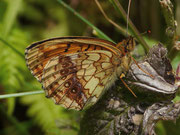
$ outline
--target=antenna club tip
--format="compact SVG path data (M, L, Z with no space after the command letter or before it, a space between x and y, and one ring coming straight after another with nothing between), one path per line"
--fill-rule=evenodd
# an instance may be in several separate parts
M152 30L147 30L147 34L148 32L150 35L151 31Z

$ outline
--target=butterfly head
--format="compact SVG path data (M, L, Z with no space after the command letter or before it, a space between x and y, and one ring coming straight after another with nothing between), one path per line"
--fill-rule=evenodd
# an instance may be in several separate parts
M134 50L136 43L135 44L135 39L131 36L129 36L129 37L116 45L117 48L121 50L119 51L121 51L123 56L127 54L128 53L129 53Z

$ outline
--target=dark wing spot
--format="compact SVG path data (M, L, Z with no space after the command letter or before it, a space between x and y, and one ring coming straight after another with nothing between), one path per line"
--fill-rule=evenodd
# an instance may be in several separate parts
M71 61L71 58L69 56L65 56L67 57L64 57L63 61Z
M67 74L69 71L68 69L64 69L60 71L60 74L63 75Z
M61 63L63 61L64 57L62 56L60 56L59 59L59 63Z
M94 45L94 50L96 50L96 45Z
M100 86L104 86L103 83L99 83Z
M71 64L71 63L66 62L62 64L62 67L65 68L69 67Z
M76 93L77 91L74 87L71 91L72 93Z
M78 52L82 52L82 45L79 45L80 49L76 51Z
M90 44L88 44L88 47L84 50L86 51L90 48Z
M67 52L71 45L72 44L67 44L67 47L64 52Z

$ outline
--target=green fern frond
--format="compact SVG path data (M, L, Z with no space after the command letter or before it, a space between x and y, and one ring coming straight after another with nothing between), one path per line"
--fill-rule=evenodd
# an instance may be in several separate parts
M0 76L0 81L4 88L4 89L8 90L5 92L16 92L16 90L21 88L22 85L25 81L24 82L25 78L24 74L27 70L27 69L25 65L25 60L13 51L13 50L6 46L2 43L0 43L0 51L1 49L0 58L0 71L1 69ZM27 44L25 38L23 41L23 33L14 32L12 36L10 36L8 40L15 45L15 49L16 48L19 50L24 50L25 47L23 47ZM19 35L16 34L21 34L21 38L20 39ZM12 37L14 38L11 38ZM21 43L20 41L21 40Z
M4 44L5 43L0 42L0 51L1 49L0 58L0 84L2 88L2 92L7 93L11 93L16 92L20 89L22 89L23 84L24 86L26 76L27 68L25 65L25 60L18 54L13 50ZM25 36L24 32L17 29L13 29L11 32L11 34L7 37L6 41L11 44L14 45L13 47L23 54L24 50L25 47L27 43L27 39ZM15 100L11 98L7 100L8 108L8 114L12 114L12 113L14 110L15 104ZM0 25L0 28L2 28L2 25Z
M46 134L52 134L65 135L63 134L69 135L67 134L72 135L77 134L77 124L75 121L75 117L77 117L77 116L76 112L68 112L64 110L65 109L61 107L54 104L51 100L47 99L46 99L44 95L35 95L33 96L26 96L21 98L21 102L26 105L29 105L28 114L28 116L32 117L35 123L35 124L39 125ZM73 127L74 128L69 128L69 127Z

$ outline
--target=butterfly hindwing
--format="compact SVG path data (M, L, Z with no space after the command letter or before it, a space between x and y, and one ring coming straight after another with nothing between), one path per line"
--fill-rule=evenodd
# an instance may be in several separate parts
M61 55L51 59L45 66L43 71L42 80L43 88L45 89L47 97L52 97L56 104L60 104L67 108L79 110L83 109L86 105L95 103L100 96L104 92L104 88L110 85L114 80L116 76L115 73L116 68L111 61L115 55L109 51L101 50L96 50L94 51L90 51L84 52L65 55Z

